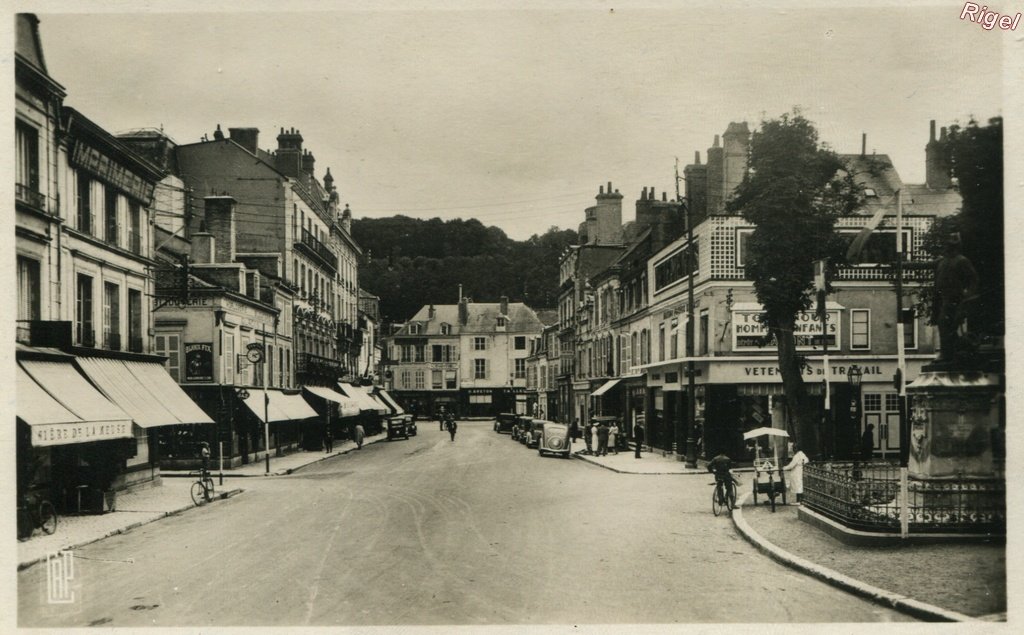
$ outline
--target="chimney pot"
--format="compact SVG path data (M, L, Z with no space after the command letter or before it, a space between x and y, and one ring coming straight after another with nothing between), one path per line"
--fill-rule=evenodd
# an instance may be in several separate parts
M599 195L603 194L604 192L604 187L605 186L601 185L599 187Z
M930 121L930 137L929 141L936 141L936 122L934 119Z
M862 157L866 155L866 133L862 133L862 148L861 155Z
M720 138L718 134L717 133L714 137L713 147L719 147L720 143Z
M612 183L610 180L607 185L607 191L609 194L612 193Z
M642 188L641 200L646 200L647 198L647 190L646 186Z
M695 165L699 165L701 164L700 155L699 151L695 151Z
M941 142L946 140L947 130L948 129L944 126L940 128L940 134L939 141Z
M663 202L667 202L667 194L664 190L662 193L662 200Z

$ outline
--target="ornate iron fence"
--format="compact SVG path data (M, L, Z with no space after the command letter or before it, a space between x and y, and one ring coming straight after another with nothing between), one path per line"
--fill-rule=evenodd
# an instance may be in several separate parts
M915 533L987 533L1004 535L1006 530L1005 485L1004 480L966 477L928 480L908 479L905 501L900 489L900 468L896 462L835 462L805 465L803 474L804 484L803 502L809 508L853 529L876 532L900 532L901 509L906 505L909 531Z

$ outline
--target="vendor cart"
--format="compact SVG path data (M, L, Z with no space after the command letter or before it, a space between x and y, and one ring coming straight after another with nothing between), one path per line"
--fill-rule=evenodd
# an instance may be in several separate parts
M784 473L781 467L777 448L773 443L771 455L763 455L761 444L756 443L756 453L753 464L755 471L752 481L753 502L756 506L758 499L758 494L763 494L766 498L765 502L770 504L771 511L775 513L776 499L781 494L782 503L786 505L786 490ZM790 435L785 431L775 428L762 427L746 432L743 436L744 440L756 439L760 437L779 437L786 438Z

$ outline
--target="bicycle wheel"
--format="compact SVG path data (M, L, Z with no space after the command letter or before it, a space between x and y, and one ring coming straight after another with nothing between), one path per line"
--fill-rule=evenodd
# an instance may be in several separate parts
M57 515L54 506L48 501L43 500L39 505L38 510L38 515L39 525L45 534L53 534L57 526Z
M214 482L211 477L207 477L203 482L204 490L204 496L206 501L208 502L212 500L214 496Z
M722 495L720 486L716 485L716 486L713 492L712 508L715 517L719 516L723 508L724 504L722 500Z
M729 506L729 510L732 510L736 508L736 487L735 483L731 482L728 485L727 501Z
M191 497L195 505L199 505L203 502L205 489L201 481L197 481L192 484L191 489Z

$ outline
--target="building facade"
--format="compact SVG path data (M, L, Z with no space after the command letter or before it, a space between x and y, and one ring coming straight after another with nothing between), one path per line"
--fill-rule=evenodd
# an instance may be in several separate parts
M462 416L491 416L501 412L526 412L527 359L530 353L529 341L542 333L543 325L534 310L522 303L510 303L506 297L498 303L475 303L464 297L458 305L432 305L423 307L388 340L394 394L406 408L422 414L434 415L442 405Z

